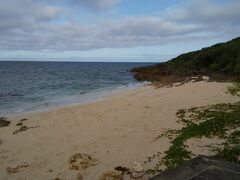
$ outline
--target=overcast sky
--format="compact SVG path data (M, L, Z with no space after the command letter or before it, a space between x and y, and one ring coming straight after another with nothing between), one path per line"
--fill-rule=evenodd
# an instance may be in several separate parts
M53 60L76 61L164 61L185 52L200 49L218 42L229 40L240 35L240 0L0 0L0 60Z

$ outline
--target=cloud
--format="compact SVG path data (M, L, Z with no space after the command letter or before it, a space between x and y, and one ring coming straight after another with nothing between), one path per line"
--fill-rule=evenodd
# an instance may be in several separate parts
M108 9L113 7L119 3L121 1L119 0L72 0L72 3L75 4L79 4L84 6L92 10L99 11Z
M9 51L22 50L35 51L50 50L54 51L81 50L87 50L112 47L111 48L159 45L169 43L175 43L181 41L192 41L202 39L208 39L214 37L219 37L227 35L240 35L240 3L236 1L229 1L229 3L223 4L215 3L209 0L197 1L187 1L185 5L177 8L172 7L163 12L159 15L149 16L125 16L116 20L106 20L93 24L83 24L79 22L70 20L59 23L55 23L56 19L60 17L64 12L63 8L57 6L49 5L47 1L21 0L12 0L10 1L0 0L0 51ZM113 5L118 1L105 0L101 1L87 0L80 3L87 3L93 7L98 9L106 8Z
M1 0L0 1L0 17L1 21L0 26L0 32L6 31L6 33L10 33L14 31L22 31L30 28L32 28L28 26L34 26L35 23L39 23L49 21L57 17L61 14L61 8L51 6L40 3L35 2L32 0L20 0L22 1L14 0L9 1Z
M226 22L227 24L232 23L240 23L240 1L230 0L228 2L222 3L215 3L215 1L206 0L196 1L188 0L184 7L180 8L168 9L167 13L172 20L183 21L183 22L202 23L207 24L212 23L216 24Z

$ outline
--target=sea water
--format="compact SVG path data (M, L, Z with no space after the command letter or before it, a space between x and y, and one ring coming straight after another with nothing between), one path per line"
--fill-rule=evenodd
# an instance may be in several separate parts
M129 70L134 67L149 65L149 63L121 63L77 62L9 62L0 62L0 116L17 114L47 110L53 108L62 107L67 105L84 103L98 100L110 93L142 85L133 78L133 74Z

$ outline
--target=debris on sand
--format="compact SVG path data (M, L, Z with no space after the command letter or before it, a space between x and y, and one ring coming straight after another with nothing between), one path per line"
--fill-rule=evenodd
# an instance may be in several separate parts
M123 173L122 173L118 171L114 170L115 171L108 171L103 173L99 178L99 180L123 180Z
M29 164L25 163L21 164L23 165L19 165L15 167L7 167L6 170L9 174L14 174L20 171L20 169L29 167Z
M8 119L4 117L0 117L0 127L4 127L9 126L9 125L11 122L7 120Z
M74 170L84 170L91 166L95 166L97 163L99 161L95 158L94 158L90 155L88 154L84 154L78 153L70 157L68 161L69 167L69 169Z

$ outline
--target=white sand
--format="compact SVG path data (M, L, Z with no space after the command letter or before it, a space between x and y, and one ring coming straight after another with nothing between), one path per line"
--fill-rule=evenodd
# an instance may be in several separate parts
M175 114L178 109L211 104L234 102L239 101L240 99L225 93L225 92L230 83L203 82L198 82L196 83L190 83L177 87L155 89L154 87L150 86L124 92L112 95L101 101L89 104L73 106L50 111L9 118L12 122L9 127L0 128L0 139L2 142L0 145L0 179L40 179L42 180L58 178L63 179L76 179L77 175L79 171L69 169L68 164L68 159L73 155L77 153L87 153L98 159L98 164L82 171L83 179L98 179L99 175L106 171L111 170L116 166L122 166L131 167L134 161L143 162L147 157L159 151L164 152L169 146L169 142L165 137L156 142L151 141L162 132L164 128L179 128ZM37 127L13 135L12 132L20 128L14 125L22 118L30 119L22 123L29 127ZM19 172L10 175L6 170L7 167L14 167L26 163L30 166L28 167L19 168Z

